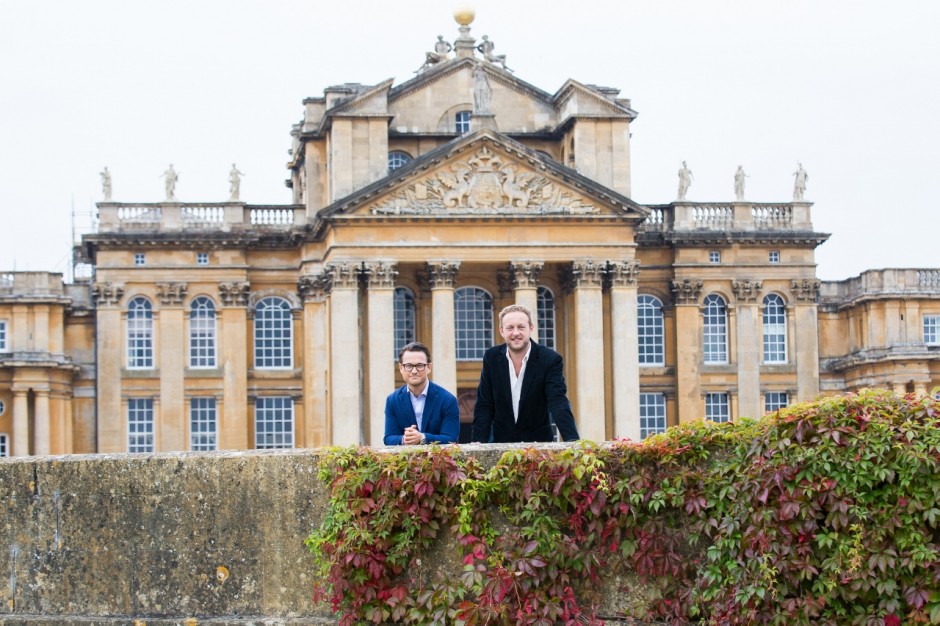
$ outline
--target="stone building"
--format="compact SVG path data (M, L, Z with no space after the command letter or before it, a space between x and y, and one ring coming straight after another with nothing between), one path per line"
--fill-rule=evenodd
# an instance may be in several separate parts
M76 259L92 268L91 279L64 286L58 274L4 274L0 290L0 434L4 454L229 449L381 443L385 396L400 383L395 365L398 347L415 338L431 346L435 381L458 394L464 426L471 420L482 352L497 339L496 312L516 301L537 310L537 339L563 353L570 398L584 439L641 438L680 421L755 416L798 401L871 385L925 394L940 382L940 270L880 270L837 284L816 279L814 251L829 236L814 231L810 201L755 203L743 198L720 202L679 201L640 206L631 197L630 129L638 114L616 89L569 80L552 94L515 77L490 41L472 37L469 16L459 16L459 34L453 44L440 41L415 77L401 84L341 84L305 101L305 117L292 129L291 205L248 205L238 200L237 176L227 203L179 203L168 175L166 201L155 203L100 202L97 231L83 237Z

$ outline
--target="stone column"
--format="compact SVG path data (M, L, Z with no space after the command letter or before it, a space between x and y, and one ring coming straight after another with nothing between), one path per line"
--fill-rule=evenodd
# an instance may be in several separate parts
M184 375L187 353L185 336L183 303L187 290L187 283L157 283L156 288L161 307L159 318L159 333L160 413L155 418L155 433L159 448L155 451L184 451L189 449L187 438L187 425L185 417L184 388Z
M745 280L732 280L732 288L735 298L736 320L736 332L738 395L738 416L757 418L763 414L761 402L760 385L760 354L762 342L759 330L758 317L760 313L758 302L762 286L761 281Z
M227 281L219 283L219 295L221 303L221 317L220 366L223 372L223 386L222 409L218 426L218 449L253 449L248 421L248 402L247 383L248 361L248 343L251 339L247 310L250 285L245 281Z
M35 395L34 416L34 433L33 446L34 454L39 455L50 455L51 449L50 396L50 389L47 387L34 388Z
M610 284L613 402L614 438L626 437L639 442L641 435L639 405L640 381L639 370L637 305L637 285L639 265L636 261L618 261L607 264Z
M119 306L124 290L123 285L111 283L96 283L93 287L93 294L96 304L96 323L95 327L97 371L96 381L97 395L97 453L126 452L127 446L125 421L126 417L122 411L121 390L122 367L125 352L124 333L122 321L122 312Z
M460 262L438 261L426 264L432 296L432 336L431 341L433 380L439 385L456 395L457 391L456 343L455 326L454 295L456 277Z
M301 440L298 447L324 447L331 444L331 427L329 420L328 390L329 386L329 361L328 312L327 300L331 287L331 276L323 273L300 277L299 290L304 302L303 381L304 391L303 395L304 423L300 432Z
M356 445L362 443L362 370L359 317L358 265L346 262L325 266L331 278L332 288L330 296L330 355L332 438L331 445Z
M607 439L606 425L603 317L603 297L602 288L605 266L590 260L572 262L572 277L574 284L575 332L576 341L575 352L575 364L577 392L575 413L581 438L599 442Z
M515 303L526 306L531 309L533 316L532 322L534 326L532 338L538 342L538 329L537 291L539 277L544 264L540 261L522 260L524 261L510 261L509 266L509 274L514 292Z
M676 309L677 365L676 369L678 414L680 422L692 421L704 417L699 376L702 359L701 324L699 306L699 299L704 282L687 278L680 281L673 281L671 286Z
M28 389L13 387L13 411L12 420L13 424L12 443L12 456L29 456L30 452L29 447L29 426L28 403Z
M817 305L820 281L816 279L791 280L791 290L796 300L795 347L796 347L797 387L798 402L814 400L819 392L819 359Z
M395 263L381 262L366 263L365 272L368 282L368 356L369 370L368 385L369 393L368 444L374 446L383 445L385 418L384 414L386 397L395 388L395 365L396 361L394 331L394 299L395 277L398 273Z

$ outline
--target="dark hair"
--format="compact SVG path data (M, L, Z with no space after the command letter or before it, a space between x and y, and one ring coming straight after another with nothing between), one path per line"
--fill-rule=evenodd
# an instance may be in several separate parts
M415 341L407 344L400 349L398 356L399 363L401 363L404 352L423 352L426 356L429 364L431 361L431 353L427 346L419 342Z

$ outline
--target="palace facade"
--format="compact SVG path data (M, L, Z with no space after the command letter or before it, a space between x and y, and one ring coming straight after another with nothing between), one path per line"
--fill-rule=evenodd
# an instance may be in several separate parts
M385 396L401 382L395 366L398 347L416 338L432 347L433 379L459 396L463 426L470 423L483 351L498 339L496 314L504 306L519 301L537 312L537 340L561 352L578 429L586 439L642 438L681 421L757 416L798 401L872 386L925 395L940 384L940 269L873 270L843 282L822 282L816 278L814 252L829 236L812 228L812 203L801 199L775 203L686 201L644 206L631 200L630 128L638 115L616 89L569 80L552 94L516 78L488 40L476 41L464 15L456 41L437 46L415 78L400 84L342 84L306 100L303 120L293 128L289 180L294 202L286 205L249 205L238 200L237 174L230 202L179 203L168 180L166 201L155 203L100 202L96 231L85 235L75 253L89 276L66 285L59 274L27 272L0 273L0 455L231 449L382 443Z

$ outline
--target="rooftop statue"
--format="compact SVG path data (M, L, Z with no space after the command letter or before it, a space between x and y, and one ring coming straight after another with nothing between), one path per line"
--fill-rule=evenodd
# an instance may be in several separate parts
M473 103L474 101L473 114L491 114L490 107L492 96L492 89L489 84L485 71L481 65L476 65L472 74L474 80Z
M798 170L793 174L795 178L794 184L793 197L793 201L803 201L808 179L808 173L803 168L802 164L798 162Z
M426 53L426 60L423 66L418 71L423 71L434 65L441 63L447 60L449 54L453 48L451 44L445 41L441 35L438 34L437 41L434 45L434 50Z
M233 163L229 176L230 188L230 196L229 201L234 202L239 201L240 191L240 182L241 178L244 174L237 169L236 164Z
M693 177L691 170L686 166L686 161L682 161L682 166L678 172L679 182L677 200L685 200L687 192L691 184Z
M744 173L743 166L739 165L734 176L734 183L735 197L737 201L744 201L745 197L745 178L749 176Z
M175 187L178 180L178 175L171 163L168 168L161 176L165 178L165 185L166 201L176 201L175 192Z
M488 62L501 65L504 70L511 71L506 65L506 55L498 55L493 52L495 45L491 40L489 40L487 35L482 35L482 43L477 46L477 50L481 52L485 60Z
M110 173L107 166L105 166L102 172L100 172L103 196L104 201L110 201L112 194L112 181Z

